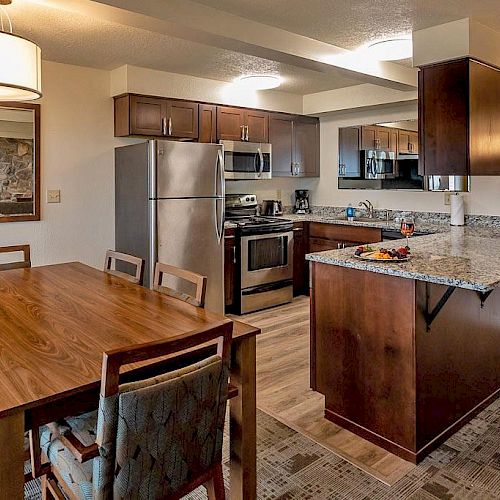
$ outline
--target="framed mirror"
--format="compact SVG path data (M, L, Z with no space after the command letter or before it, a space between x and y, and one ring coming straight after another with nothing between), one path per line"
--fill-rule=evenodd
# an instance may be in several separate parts
M0 103L0 222L8 222L40 220L40 105L25 103Z

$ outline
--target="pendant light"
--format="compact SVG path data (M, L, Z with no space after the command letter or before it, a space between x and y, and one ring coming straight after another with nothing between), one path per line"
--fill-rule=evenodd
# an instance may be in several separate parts
M10 5L12 0L0 0L0 101L26 101L41 98L41 49L33 42L13 33L11 20L8 14L4 9L4 5ZM7 21L4 25L4 16Z

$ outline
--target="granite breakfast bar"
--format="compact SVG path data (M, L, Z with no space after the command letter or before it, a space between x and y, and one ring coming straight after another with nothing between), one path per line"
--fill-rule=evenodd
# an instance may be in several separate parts
M454 228L442 233L412 238L410 242L412 257L408 262L398 263L369 262L356 259L353 248L308 254L307 258L311 263L311 387L325 395L325 418L412 462L419 462L500 394L500 290L500 232L487 228ZM394 248L406 244L404 240L373 245Z

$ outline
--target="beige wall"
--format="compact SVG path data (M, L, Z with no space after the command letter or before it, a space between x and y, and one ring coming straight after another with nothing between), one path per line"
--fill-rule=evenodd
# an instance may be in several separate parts
M109 72L48 62L44 62L42 70L44 98L38 101L41 105L41 169L42 178L41 191L42 221L35 222L0 223L0 245L28 243L32 246L33 265L70 261L81 261L98 267L102 266L104 250L114 245L114 225L113 120L113 105L109 95ZM46 189L61 189L61 204L46 204Z

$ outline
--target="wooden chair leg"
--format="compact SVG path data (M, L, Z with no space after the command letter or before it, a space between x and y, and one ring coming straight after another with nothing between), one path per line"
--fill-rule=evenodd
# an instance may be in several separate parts
M225 492L223 476L222 464L218 464L215 468L213 476L209 481L204 484L205 488L206 488L209 500L225 500Z

